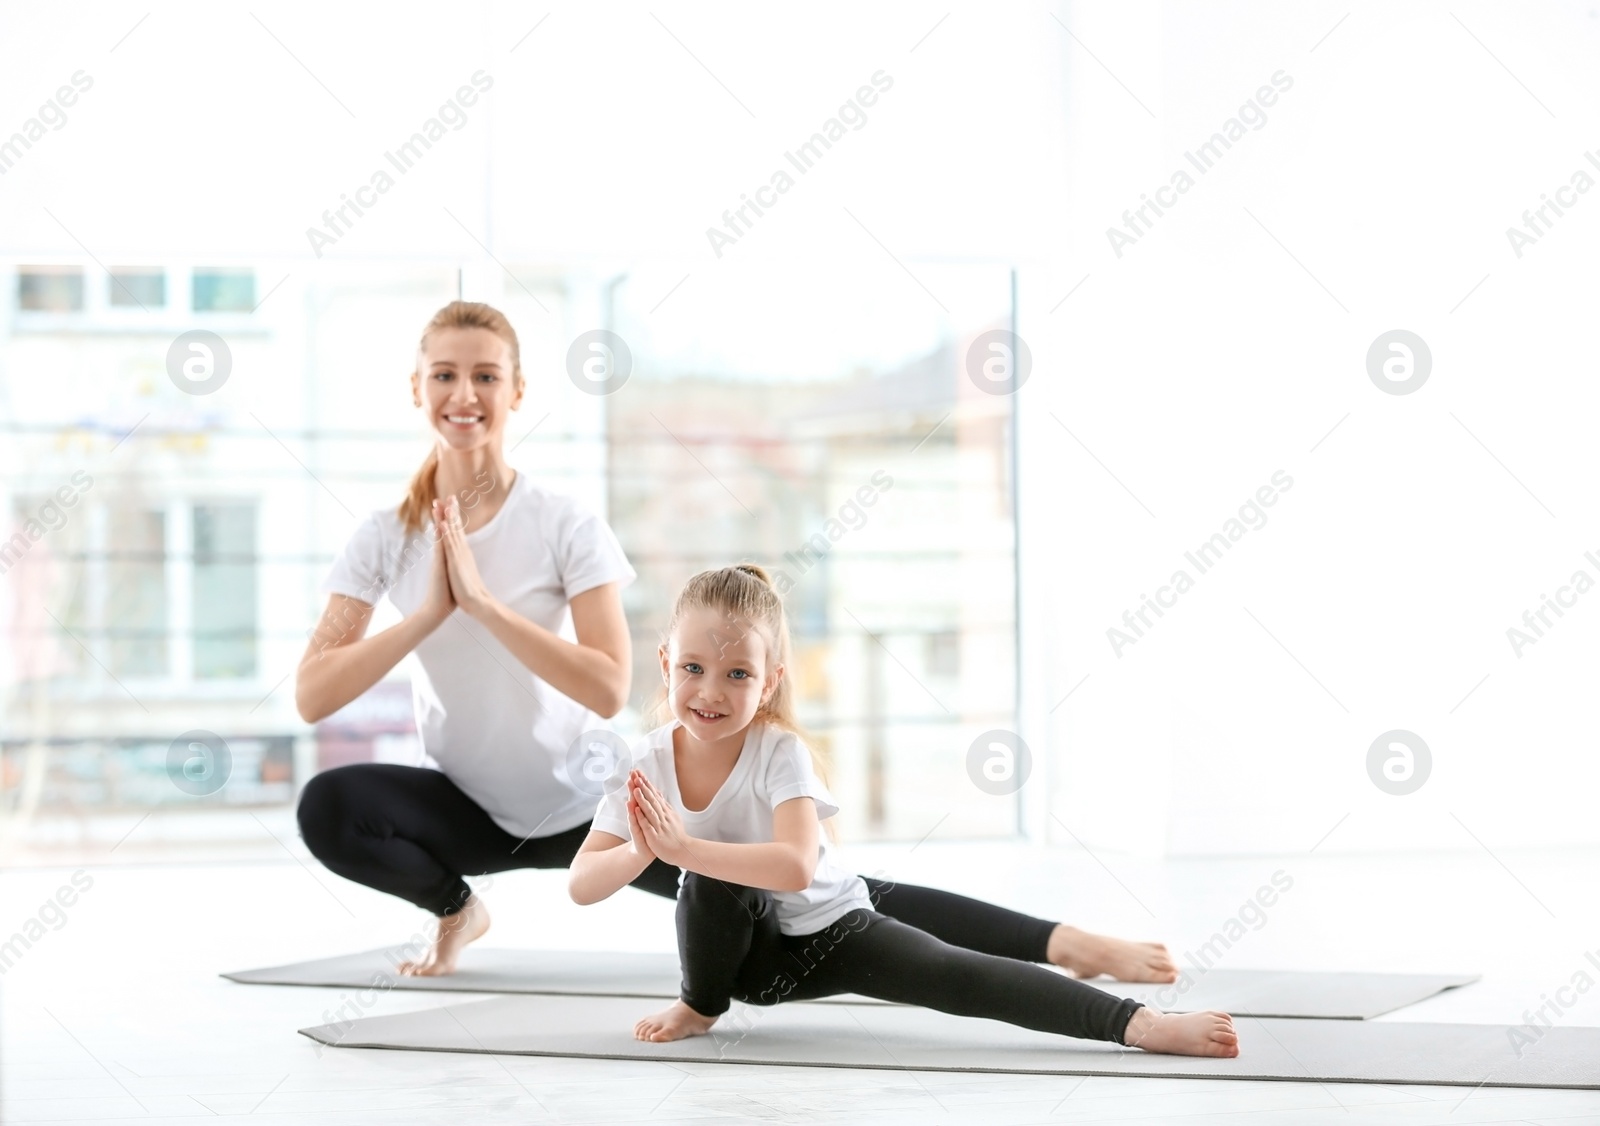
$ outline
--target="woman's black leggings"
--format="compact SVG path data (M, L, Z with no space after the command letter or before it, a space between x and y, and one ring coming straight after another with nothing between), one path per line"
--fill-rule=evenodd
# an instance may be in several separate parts
M705 1016L720 1016L734 999L757 1006L850 993L968 1016L990 1018L1041 1031L1119 1043L1139 1002L1115 997L1078 980L1026 962L982 952L940 938L932 927L923 928L875 911L855 909L819 932L791 936L780 932L771 892L727 883L692 872L685 877L675 908L685 1004Z
M328 770L310 779L297 806L301 836L314 856L337 875L407 900L440 917L458 912L471 893L462 877L524 868L567 868L591 828L585 824L555 835L521 840L508 833L439 770L387 764L354 764ZM948 892L864 876L876 910L953 945L1007 959L1044 963L1053 923ZM656 859L631 885L668 898L678 897L679 869Z

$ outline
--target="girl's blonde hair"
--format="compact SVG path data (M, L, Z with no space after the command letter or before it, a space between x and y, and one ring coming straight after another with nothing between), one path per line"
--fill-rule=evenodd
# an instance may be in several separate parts
M661 642L670 646L671 637L685 613L703 608L724 617L728 639L737 640L747 628L759 631L768 645L768 666L785 665L785 675L754 717L753 722L765 722L796 735L809 749L816 772L825 785L830 785L831 765L826 750L804 730L795 716L791 638L783 601L766 570L756 563L744 562L698 573L688 581L677 596ZM661 725L672 718L665 685L648 717L652 727Z
M509 347L514 384L520 388L523 380L520 364L520 353L517 335L505 315L488 304L458 300L450 303L439 310L427 324L418 344L419 359L426 350L429 336L438 331L448 329L479 328L489 330L502 339ZM433 502L436 498L435 473L439 460L438 447L435 441L409 484L407 494L398 509L399 518L408 534L419 531L432 509Z

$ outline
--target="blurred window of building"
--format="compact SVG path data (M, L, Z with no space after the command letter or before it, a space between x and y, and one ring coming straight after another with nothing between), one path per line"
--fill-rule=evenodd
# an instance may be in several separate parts
M203 267L194 269L192 280L192 309L197 312L251 312L256 304L254 270L248 269Z
M145 308L150 311L166 306L166 274L161 268L119 267L110 271L108 281L108 304L113 307Z
M18 271L17 306L19 310L57 313L80 312L84 307L84 270L79 266L23 266Z

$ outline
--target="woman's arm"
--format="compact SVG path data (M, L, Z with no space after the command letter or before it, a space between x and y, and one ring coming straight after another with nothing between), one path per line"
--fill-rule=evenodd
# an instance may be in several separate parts
M447 618L455 607L451 597L442 541L436 541L427 601L399 623L369 638L364 637L374 609L370 603L340 594L332 594L298 667L295 693L298 712L305 721L314 723L332 714L374 685Z
M774 891L804 891L812 882L819 856L819 824L814 800L805 796L781 802L773 811L774 840L770 843L728 843L690 837L676 811L642 773L634 771L628 782L638 810L638 820L647 848L665 862L722 881Z
M571 598L570 605L577 643L570 642L522 616L490 596L483 602L462 607L485 626L521 664L559 691L608 719L619 713L627 701L631 680L631 644L621 603L619 583L607 583Z
M452 592L459 607L485 625L519 662L554 688L608 719L618 713L626 703L631 681L631 643L620 598L620 583L606 583L575 596L569 601L577 643L570 642L508 608L490 593L479 574L460 516L459 500L453 497L436 509L442 528Z

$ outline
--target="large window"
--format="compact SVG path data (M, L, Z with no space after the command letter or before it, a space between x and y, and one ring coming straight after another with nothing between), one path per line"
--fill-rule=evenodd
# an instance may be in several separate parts
M749 558L767 566L785 592L796 646L790 669L802 722L829 756L847 837L919 839L938 823L941 835L1008 835L1016 830L1015 803L972 800L967 750L981 732L1016 725L1015 541L1011 479L1011 397L987 394L971 377L969 354L978 335L1010 324L1010 271L998 266L911 264L926 292L893 264L842 273L825 264L772 277L730 269L697 273L660 265L612 274L511 262L512 283L489 295L518 329L530 394L506 432L513 467L605 514L641 577L623 595L635 645L634 696L613 725L628 738L645 731L659 678L654 653L675 592L694 571ZM295 276L261 299L254 278L291 274L286 268L84 267L95 298L77 320L36 318L0 342L9 372L50 370L70 355L81 386L68 398L31 380L11 380L3 479L17 528L80 471L74 508L9 553L6 576L11 646L0 745L50 757L40 809L151 802L154 762L200 727L227 740L249 787L199 796L156 786L164 803L276 800L318 769L355 761L418 761L405 666L335 716L309 727L294 710L293 675L324 600L317 583L365 514L397 503L431 439L411 402L407 371L421 326L463 283L454 267L327 263L315 278ZM168 353L186 322L152 333L190 306L218 317L232 370L217 390L200 393L171 376ZM598 395L574 343L598 329L620 338L628 376ZM122 287L150 312L116 308ZM395 612L382 604L370 628L385 629ZM42 311L49 287L31 282Z

